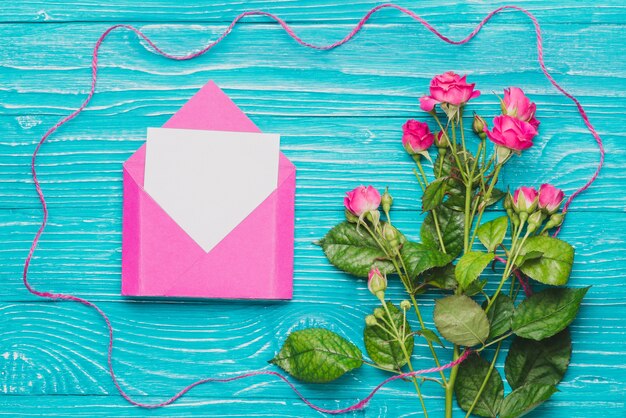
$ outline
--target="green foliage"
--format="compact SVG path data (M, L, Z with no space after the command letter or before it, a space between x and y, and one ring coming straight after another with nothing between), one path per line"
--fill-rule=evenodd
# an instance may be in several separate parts
M514 304L511 298L503 293L499 293L487 314L490 324L489 340L495 338L505 333L511 329L512 318L514 310ZM484 310L488 304L486 300L482 306Z
M434 331L427 329L422 329L418 331L417 330L417 335L421 336L431 343L435 343L439 345L443 348L445 348L444 344L443 343L439 337Z
M558 286L566 284L569 278L572 267L574 255L574 248L567 243L559 239L547 236L535 236L527 239L519 254L523 257L527 254L532 253L541 253L540 257L522 259L523 265L518 259L516 262L524 273L535 280L545 284Z
M498 245L502 243L506 234L508 227L508 216L502 216L484 224L478 227L476 233L478 238L487 249L490 252L494 252Z
M447 265L443 267L433 268L424 272L422 275L424 282L431 286L441 289L448 290L452 290L457 288L458 284L454 274L455 270L455 266L451 264L447 264Z
M384 368L398 370L407 363L404 353L400 344L395 338L392 329L391 334L380 326L388 327L379 319L379 325L367 325L364 331L364 344L369 357L377 364ZM411 334L411 328L406 320L403 312L390 302L385 302L393 319L394 324L398 330L404 329L405 335L409 335L405 341L405 349L409 356L412 354L414 346L414 338Z
M455 277L461 289L465 289L477 279L482 272L494 258L494 253L486 253L475 251L471 251L463 255L458 262L455 269Z
M362 226L357 232L357 225L348 222L342 222L329 231L324 238L318 241L329 261L335 266L343 271L359 277L367 277L368 273L373 266L378 267L381 272L388 274L394 272L394 266L388 259L377 243ZM404 235L400 234L400 244L405 241Z
M460 364L455 387L455 393L458 405L465 411L468 411L475 399L483 382L489 373L490 363L477 354L473 354ZM472 411L473 414L484 417L496 417L504 397L504 388L502 379L495 367L491 372L486 384Z
M332 331L320 328L309 328L293 332L288 336L280 351L270 362L278 366L295 378L306 382L317 383L323 383L333 381L352 369L360 367L363 363L361 351L353 344Z
M447 179L442 177L431 182L426 188L422 196L422 208L423 212L429 211L437 207L442 203L446 193Z
M537 341L516 337L509 349L505 364L505 373L507 381L512 388L516 389L527 384L543 384L556 385L561 381L569 365L572 350L570 332L566 329L557 334L541 341Z
M437 250L422 244L407 241L403 246L401 250L401 257L408 270L408 274L412 280L427 270L437 267L442 267L448 264L452 260L452 256L443 253Z
M501 404L500 413L500 418L512 418L519 417L526 414L550 398L557 390L555 385L537 384L523 386L516 389L508 395Z
M436 211L438 221L446 253L454 257L458 256L461 252L463 248L463 240L464 218L462 213L452 210L444 206L440 206ZM440 244L435 225L433 212L429 212L421 226L421 239L423 244L435 249L441 250Z
M542 340L558 333L567 327L575 318L582 300L589 288L572 289L566 288L549 288L533 295L524 301L518 306L513 315L512 326L513 332L520 337L536 340Z
M455 344L466 346L472 346L484 343L489 335L489 322L485 313L477 303L467 296L463 295L452 295L436 301L434 313L434 322L440 334L449 341Z

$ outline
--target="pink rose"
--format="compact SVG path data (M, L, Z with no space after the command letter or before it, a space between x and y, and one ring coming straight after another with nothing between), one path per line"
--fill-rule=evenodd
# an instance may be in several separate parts
M369 272L368 277L368 289L373 295L378 296L378 292L384 292L387 287L387 279L380 271L377 267L373 267Z
M512 199L513 203L513 207L516 212L524 212L528 213L532 212L536 209L537 205L538 192L534 188L530 187L525 187L523 186L515 191Z
M524 93L522 89L515 87L511 87L504 90L504 99L502 103L502 113L530 123L536 130L540 123L535 117L536 108L536 104L530 101L530 100Z
M549 214L555 213L559 208L564 198L564 192L561 190L549 184L542 184L540 188L539 193L538 204L540 208Z
M451 105L458 106L462 105L474 98L480 96L480 91L474 89L475 83L470 84L466 82L466 76L460 76L451 71L440 75L435 76L431 81L430 86L430 96L424 96L420 98L420 105L421 109L428 112L432 111L435 105L441 103L447 103Z
M381 196L377 189L372 186L364 187L366 186L359 186L353 190L346 193L346 197L344 199L344 205L353 215L360 217L369 212L377 210L381 202Z
M403 131L402 142L405 149L409 154L413 155L421 153L428 149L433 143L434 137L426 123L411 119L406 121L402 127Z
M489 130L486 126L484 129L489 139L496 144L509 149L517 151L525 150L533 145L532 139L537 135L537 130L529 123L508 115L502 115L494 118L493 123L493 129Z

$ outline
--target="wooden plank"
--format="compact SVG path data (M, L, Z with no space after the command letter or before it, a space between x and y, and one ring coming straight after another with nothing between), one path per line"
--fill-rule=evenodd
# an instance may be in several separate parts
M34 286L49 291L72 293L98 300L120 300L121 217L118 209L76 208L66 213L60 212L52 213L49 227L40 244L31 267L31 280ZM622 279L626 274L626 244L622 241L626 230L626 213L592 216L588 213L572 211L569 215L561 237L572 244L578 251L571 281L576 286L595 285L587 300L599 305L624 306L625 287ZM313 243L344 217L342 211L327 212L298 209L296 227L295 276L295 301L299 303L329 303L344 306L372 300L364 283L338 271L327 262L321 249ZM4 267L0 271L0 301L22 301L35 300L25 290L21 282L21 273L24 259L40 219L39 210L0 211L0 242L11 242L10 246L0 249ZM412 240L419 240L420 217L417 213L402 211L394 213L394 221ZM497 283L496 273L489 273L493 280L487 288L494 291ZM355 283L360 291L354 294ZM401 292L396 294L397 298L403 297Z
M531 26L523 23L490 25L471 43L460 47L445 44L422 28L405 24L379 24L370 26L350 43L330 52L309 50L298 46L276 25L244 25L206 56L186 62L170 62L151 52L128 32L114 32L102 47L100 58L101 71L97 95L89 111L98 111L108 115L140 108L148 114L159 113L158 105L174 106L212 77L253 114L359 116L408 114L415 111L415 98L424 93L433 74L453 69L470 75L485 92L498 91L511 84L520 85L536 96L539 105L550 104L562 108L568 101L553 88L539 71ZM97 38L109 25L102 24L8 25L0 25L0 45L4 58L0 68L9 81L0 92L0 104L7 114L27 115L39 113L63 115L80 104L89 86L91 51ZM544 29L546 60L550 69L564 86L584 99L607 97L622 101L621 86L626 73L624 66L604 51L621 49L620 39L609 36L624 29L615 25L569 25L566 33L559 24L548 24ZM177 25L154 24L139 26L168 52L182 55L199 49L223 31L223 26ZM295 27L304 39L330 43L340 39L350 29L348 25L306 25ZM472 26L447 24L441 29L453 37L468 34ZM491 99L487 94L475 102L480 105ZM613 113L616 108L601 108L602 112ZM454 64L444 58L454 53ZM512 39L516 46L514 53L509 49Z
M414 164L402 148L400 140L403 118L382 118L280 117L252 114L253 119L263 131L281 133L282 149L298 168L296 205L298 209L337 209L344 193L359 184L373 184L378 187L390 186L398 209L419 210L421 193L412 172ZM39 177L52 212L71 207L107 207L113 211L121 209L122 190L121 173L123 161L144 142L146 126L161 126L169 115L133 116L126 114L103 116L86 113L66 126L43 147L38 162ZM522 184L538 185L544 182L551 182L562 188L569 194L582 185L593 172L599 158L597 146L575 114L561 114L561 118L552 117L542 119L541 134L535 146L508 164L503 173L502 187L509 185L514 188ZM0 142L0 208L40 208L32 182L29 164L34 146L45 129L56 121L57 117L42 116L8 117L0 117L0 128L4 134ZM623 134L612 129L620 123L621 117L594 112L590 115L603 136L608 150L607 163L600 179L574 203L573 209L600 211L609 209L621 211L626 205L626 195L614 193L626 179L626 175L620 162L626 151ZM415 110L414 117L429 120L420 112ZM492 103L488 113L495 114L497 106Z
M329 22L357 21L371 8L381 3L376 0L353 0L337 4L326 2L299 0L286 0L270 3L261 0L208 2L199 0L189 0L182 3L169 0L151 0L136 4L129 3L122 0L111 0L104 3L96 1L49 0L44 3L32 0L23 0L4 5L0 22L7 22L128 21L230 21L235 15L248 10L262 10L276 13L288 21L300 21L321 20ZM555 16L563 16L570 22L619 21L619 16L624 14L624 4L619 0L603 1L602 5L590 5L572 0L560 0L558 4L537 0L520 0L514 4L530 9L539 19L555 20ZM416 3L409 0L397 0L396 4L410 8L423 17L434 22L450 22L478 20L496 7L509 4L505 1L483 2L474 2L466 4L432 0L426 0ZM376 15L376 20L389 20L398 19L399 12L386 11ZM512 19L520 19L519 14Z

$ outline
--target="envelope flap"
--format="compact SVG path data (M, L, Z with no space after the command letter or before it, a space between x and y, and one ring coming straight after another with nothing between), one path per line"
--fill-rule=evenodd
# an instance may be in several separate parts
M252 132L260 132L260 130L213 81L209 81L162 126L168 128L177 128L207 130L229 131Z
M262 132L246 115L213 81L209 81L162 126L169 128L254 132ZM144 184L145 154L145 143L124 163L124 167L141 188ZM279 170L278 185L282 184L296 169L293 164L281 151L279 161Z

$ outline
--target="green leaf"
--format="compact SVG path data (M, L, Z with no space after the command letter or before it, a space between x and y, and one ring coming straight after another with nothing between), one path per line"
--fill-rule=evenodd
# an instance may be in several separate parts
M512 418L519 417L526 414L550 398L557 390L554 385L537 384L533 384L520 387L516 389L507 396L502 403L500 409L500 418Z
M329 231L325 237L318 242L329 261L335 266L343 271L359 277L367 277L368 273L373 266L377 267L384 273L388 274L395 271L393 264L385 258L387 258L376 242L362 226L358 232L356 225L348 222L344 222L339 224ZM400 235L400 244L405 241L404 235Z
M417 334L425 338L427 341L441 345L441 347L445 348L444 344L443 343L437 334L431 330L427 329L422 329L418 331L417 330Z
M451 255L446 254L422 244L406 241L401 250L401 256L408 270L408 274L413 279L425 271L435 267L442 267L449 263L452 259Z
M531 259L525 259L520 268L526 275L539 282L550 285L563 285L568 282L572 267L574 255L574 248L567 243L559 239L547 236L536 236L528 238L520 252L521 257L527 254L535 251L542 252L542 257Z
M453 295L440 299L436 300L434 314L434 322L440 334L449 341L456 344L466 346L472 346L485 342L489 334L489 322L485 313L475 301L464 295Z
M437 217L447 255L454 257L459 255L463 248L464 214L452 210L444 206L436 209ZM441 249L435 225L433 212L429 212L421 226L421 237L422 243L432 248Z
M460 364L455 387L455 392L458 404L464 411L468 411L477 395L481 386L487 375L491 364L477 354L473 354ZM504 388L502 379L498 371L494 368L491 373L485 387L472 411L473 414L485 417L496 417L504 397Z
M526 253L517 257L515 264L519 267L523 266L527 261L541 258L543 256L543 252L539 251L530 251Z
M398 370L407 363L405 356L399 343L386 331L378 325L372 326L367 325L364 331L364 339L365 347L369 357L377 364L382 367L387 369ZM399 331L404 327L406 335L411 334L411 329L407 321L403 312L390 302L386 302L387 306L393 318L395 325ZM405 340L405 349L410 356L413 353L414 341L412 334Z
M512 321L512 328L514 333L521 337L536 340L541 340L553 336L567 327L574 319L578 311L581 302L590 287L586 287L577 289L561 288L548 288L525 299L515 310Z
M448 290L453 290L457 288L458 284L454 274L455 266L451 264L447 264L447 265L443 267L433 268L424 272L422 275L424 282L431 286L441 289Z
M496 247L503 242L508 226L508 216L502 216L484 224L479 227L476 232L479 239L489 252L495 251Z
M278 366L295 378L306 382L321 383L333 381L352 369L360 367L363 363L361 351L353 344L332 331L320 328L310 328L293 332L289 335L280 351L270 362Z
M496 203L503 198L506 194L507 193L503 191L496 188L495 187L492 191L490 198L487 200L485 200L485 206L490 206Z
M494 253L485 253L476 251L472 251L464 254L459 260L455 269L455 277L462 290L466 288L479 277L482 272L494 258Z
M511 326L514 309L514 304L511 298L503 293L499 293L487 314L490 324L490 330L489 337L490 339L495 338L505 333L510 330ZM482 306L484 310L488 304L486 300Z
M527 384L541 384L556 385L561 381L569 365L572 350L570 332L566 329L557 334L541 341L537 341L516 337L509 350L505 364L505 374L508 382L514 390Z
M426 188L423 194L422 199L422 211L425 212L429 211L435 208L441 204L445 196L446 190L446 184L447 178L441 177L430 183Z

